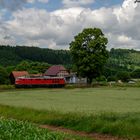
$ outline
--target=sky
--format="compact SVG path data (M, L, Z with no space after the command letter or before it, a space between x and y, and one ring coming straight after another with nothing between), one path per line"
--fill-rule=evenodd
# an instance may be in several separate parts
M133 49L140 50L140 3L135 3L135 0L0 0L0 45L10 45L14 46L18 45L31 46L35 46L43 48L60 49L69 49L69 44L80 31L81 33L84 28L100 28L108 39L109 42L107 46L108 49L115 48Z

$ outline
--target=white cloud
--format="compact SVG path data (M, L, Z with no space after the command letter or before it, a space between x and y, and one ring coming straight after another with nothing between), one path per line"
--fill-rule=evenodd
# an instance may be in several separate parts
M139 29L140 21L140 4L134 4L133 0L125 0L123 4L124 5L108 8L102 8L94 10L89 9L80 7L62 9L51 12L47 12L46 10L32 8L19 10L13 13L12 18L8 21L6 21L3 25L6 29L1 36L2 37L9 36L8 40L12 39L14 43L28 45L33 45L42 47L57 48L69 48L69 43L73 40L74 36L81 32L83 28L92 27L97 27L101 28L109 40L108 49L113 47L118 48L129 48L140 49L140 27ZM1 26L0 24L0 29L5 29Z
M30 42L34 44L34 41L38 42L39 46L45 46L45 44L46 42L46 46L51 46L51 48L57 47L57 46L66 48L74 35L76 30L79 31L79 27L81 29L80 25L77 19L77 17L82 9L82 8L76 9L78 8L73 8L65 10L60 10L50 13L49 13L45 10L41 10L30 8L32 9L27 9L17 11L19 12L14 12L13 15L14 19L10 21L7 22L7 26L9 31L17 36L22 38L26 38L26 42ZM75 16L72 16L72 12L74 14L75 12Z
M124 35L120 35L118 38L118 41L122 43L127 43L131 42L132 38L130 37L128 37Z
M65 7L74 7L88 5L94 3L95 0L62 0L62 5L63 3Z
M5 45L10 45L8 44L13 45L17 44L16 43L16 40L11 36L9 34L7 30L4 25L4 23L0 23L0 44Z

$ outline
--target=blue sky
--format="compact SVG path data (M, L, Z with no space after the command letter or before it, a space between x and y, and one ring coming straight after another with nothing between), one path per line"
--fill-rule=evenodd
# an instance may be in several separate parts
M64 4L63 4L62 0L49 0L49 1L45 3L37 1L37 0L31 3L32 2L24 2L27 0L24 0L24 1L20 3L20 2L17 3L23 4L22 7L30 8L35 7L33 8L46 9L47 11L51 11L59 9L64 8ZM95 9L105 6L103 7L108 7L120 4L121 5L124 0L97 0L92 3L86 5L83 7L94 9ZM8 6L6 7L9 7L15 4L15 2L19 0L11 0L12 1L7 0L0 0L2 1L6 1L2 3L6 3L4 4ZM4 8L1 4L0 7L1 9ZM15 1L14 3L13 1L14 1Z
M32 2L25 2L28 0L23 0L23 2L18 2L19 5L22 5L22 9L24 7L29 8L33 8L46 9L47 11L51 11L59 9L64 8L64 4L63 4L62 0L49 0L49 1L45 3L37 1L37 0L31 3ZM85 5L84 7L88 8L95 9L102 7L108 7L116 5L119 5L117 4L121 5L124 0L97 0L92 3ZM16 9L16 7L14 8L14 5L18 0L10 0L12 1L6 0L0 0L0 3L3 3L1 4L0 5L0 9L4 9L6 7L2 6L4 5L8 7L11 7L12 10L12 8L14 9ZM12 6L13 4L13 8ZM5 2L2 2L3 1Z
M102 29L102 30L109 40L108 48L125 48L140 49L140 31L139 27L140 23L140 3L134 3L134 0L9 0L0 0L0 44L19 45L36 46L45 48L60 49L69 49L69 43L73 40L74 36L80 32L85 28L92 27L92 28L97 27Z
M40 2L36 2L32 4L33 3L28 3L24 6L29 7L35 7L41 9L43 8L47 10L47 11L51 11L59 9L64 8L64 6L61 0L50 0L49 2L45 4ZM121 5L123 1L124 0L98 0L96 1L91 4L85 6L83 6L87 8L96 9L104 6L107 7L108 7L120 4Z

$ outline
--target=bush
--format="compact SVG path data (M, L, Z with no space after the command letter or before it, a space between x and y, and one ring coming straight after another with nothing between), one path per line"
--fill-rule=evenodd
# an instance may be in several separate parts
M115 76L109 76L107 79L107 81L117 81L117 77Z
M96 79L98 82L101 81L106 81L106 77L102 75L102 76L96 78Z
M13 85L0 85L0 90L6 90L11 89L15 89L15 86Z
M131 74L131 77L134 78L140 78L140 69L138 69L134 70Z
M129 73L124 71L120 71L122 72L118 72L116 76L117 76L117 79L122 81L123 82L128 82L130 79L131 78Z

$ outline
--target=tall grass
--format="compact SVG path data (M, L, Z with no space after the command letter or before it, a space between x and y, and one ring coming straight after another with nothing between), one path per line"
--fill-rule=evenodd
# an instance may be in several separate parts
M87 88L83 89L79 88L75 89L40 89L34 90L30 89L24 90L25 89L17 90L10 90L2 92L0 92L0 104L13 106L22 107L27 107L36 109L41 110L56 110L67 113L68 112L74 112L93 113L106 111L107 112L112 112L112 111L125 113L130 112L140 112L139 102L140 96L140 88L136 88L118 87L107 88L103 87L105 88Z
M87 115L80 113L63 113L55 111L48 111L38 110L23 108L13 107L0 105L0 116L3 116L7 118L15 118L15 119L27 121L40 124L48 124L52 125L61 126L75 130L78 130L87 132L92 133L92 132L96 132L104 134L109 134L125 138L138 139L140 138L140 112L138 113L124 113L126 114L118 113L107 113L93 114Z

